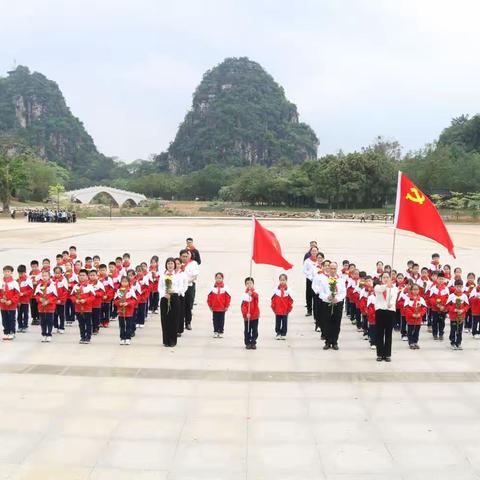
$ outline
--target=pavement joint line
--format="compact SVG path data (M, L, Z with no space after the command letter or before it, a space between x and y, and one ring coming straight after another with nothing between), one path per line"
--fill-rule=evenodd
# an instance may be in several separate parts
M105 367L73 365L31 364L16 364L0 364L0 374L43 375L108 378L124 378L170 380L191 380L229 382L240 382L238 381L277 383L387 383L473 383L480 382L480 371L432 372L361 372L326 372L257 371L213 370L200 369L196 370L182 369L127 367Z

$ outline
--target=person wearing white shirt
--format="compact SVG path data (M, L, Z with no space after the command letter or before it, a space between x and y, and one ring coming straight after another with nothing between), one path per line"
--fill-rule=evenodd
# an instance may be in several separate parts
M178 325L179 321L184 321L179 317L180 311L179 296L184 288L184 278L175 272L175 259L172 257L168 257L165 263L165 271L159 277L159 284L160 310L162 330L163 340L164 347L175 347L177 343Z
M188 285L187 291L185 293L185 309L184 313L185 323L185 327L187 330L191 330L192 314L195 296L195 285L199 272L199 267L196 261L191 259L191 252L185 249L180 251L180 259L182 263L182 270L185 274Z
M317 272L318 268L319 252L317 246L312 246L310 249L310 256L304 260L303 267L303 273L306 278L306 305L307 311L306 316L311 316L313 309L313 297L312 282L314 277ZM320 257L320 260L323 261L323 257Z
M321 264L321 266L315 274L313 278L312 285L311 287L314 295L313 300L313 313L315 321L315 331L319 331L321 334L321 339L325 341L325 323L323 317L323 302L320 298L320 292L321 282L322 278L329 276L325 272L329 270L330 261L326 260ZM343 281L343 277L339 276L341 277Z
M179 319L178 326L177 337L181 337L184 332L185 305L185 295L188 288L188 282L187 277L184 271L182 271L182 264L178 257L175 261L175 272L182 280L183 287L179 293Z
M392 332L396 314L396 301L398 294L398 288L393 285L391 277L388 273L383 273L381 277L381 284L375 286L375 309L376 333L377 361L382 361L391 362Z
M325 276L320 279L319 292L319 296L323 303L323 314L325 343L324 350L333 349L338 351L338 341L344 301L346 294L346 286L344 280L337 275L338 265L336 262L331 262L328 268L325 272Z

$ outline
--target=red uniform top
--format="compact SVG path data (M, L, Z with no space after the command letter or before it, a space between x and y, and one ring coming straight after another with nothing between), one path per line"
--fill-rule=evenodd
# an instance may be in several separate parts
M480 286L478 286L473 290L471 291L469 300L471 309L472 315L476 316L480 316Z
M17 281L10 277L7 281L4 277L2 283L0 283L0 310L10 311L12 310L16 310L20 297L20 288Z
M98 280L94 282L90 282L94 291L95 295L92 306L93 309L100 308L103 301L103 295L105 294L105 290L103 284L100 280Z
M40 269L36 268L38 269L32 269L29 276L32 282L33 288L35 290L37 285L41 278L41 273Z
M30 277L25 274L19 276L18 282L20 290L19 304L28 304L33 295L34 289L32 281Z
M92 311L93 304L95 297L95 291L92 285L87 281L85 281L74 286L71 293L71 299L75 306L75 313L88 313ZM79 300L85 300L85 303L79 303Z
M52 280L55 285L57 292L57 304L61 305L65 303L69 295L70 290L68 282L64 276L60 274L60 275L56 274L52 279Z
M207 297L207 303L210 309L214 312L225 312L229 308L231 300L231 296L228 291L223 282L215 282L214 286L209 293Z
M444 284L441 286L435 282L430 289L430 293L429 304L432 311L437 312L442 312L446 310L444 309L440 308L446 306L447 300L450 294L448 287Z
M247 314L250 313L250 320L256 320L260 317L259 302L259 298L257 293L253 290L248 289L245 293L242 298L241 309L244 320L247 320Z
M151 286L151 291L154 292L158 291L159 279L159 274L158 265L157 267L150 265L149 270L151 274L152 281Z
M407 324L410 325L421 325L423 317L427 311L427 306L425 301L421 295L414 296L410 295L406 301L404 310ZM414 317L414 314L418 314L418 317Z
M469 305L468 298L466 294L462 292L460 293L455 292L455 293L449 295L446 306L449 314L450 321L457 322L463 322L468 311L470 306ZM459 315L455 310L459 309L462 311Z
M53 313L56 308L58 296L55 284L52 280L47 281L41 280L37 286L35 293L35 299L37 300L38 308L39 313Z
M107 275L103 276L99 276L99 279L102 283L104 287L105 291L105 292L102 299L102 303L110 303L113 299L115 294L115 290L113 281L111 277Z
M293 302L292 293L287 286L279 285L271 298L271 307L273 311L276 315L288 315L291 311L293 307Z
M139 293L137 296L138 303L145 303L147 302L150 291L149 287L148 280L145 275L141 273L137 273L137 290Z
M373 293L368 296L367 301L367 310L368 324L371 325L376 325L376 321L375 302L375 294Z
M359 297L358 308L359 308L362 315L368 315L367 308L367 303L369 295L373 292L373 288L371 291L367 288L363 288L360 293Z
M137 301L134 289L129 287L130 288L124 288L122 287L117 290L115 294L114 303L117 308L118 314L120 317L124 317L128 318L133 316ZM127 306L120 306L119 303L127 303Z
M71 292L73 288L77 283L78 285L78 278L77 274L73 271L68 271L70 272L65 272L65 274L64 275L68 283L69 288L69 292Z

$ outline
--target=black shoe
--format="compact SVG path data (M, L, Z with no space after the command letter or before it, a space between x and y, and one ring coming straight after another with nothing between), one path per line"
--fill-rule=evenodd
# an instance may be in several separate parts
M321 338L321 340L325 340L326 339L324 335L322 333Z
M248 344L244 347L247 349L251 349L251 346L252 345Z
M185 328L188 330L192 330L191 324L187 324Z
M382 357L378 357L377 356L376 361L379 362L383 361L383 358Z
M329 344L325 344L323 348L325 350L326 350L330 349L330 345Z
M312 316L312 312L307 312L305 316L307 317Z
M256 350L257 349L256 344L252 344L254 345L251 345L251 349Z
M181 337L183 335L181 333L177 333L177 338Z
M391 357L385 357L384 360L386 362L391 362Z
M332 348L335 350L339 350L338 344L334 344Z

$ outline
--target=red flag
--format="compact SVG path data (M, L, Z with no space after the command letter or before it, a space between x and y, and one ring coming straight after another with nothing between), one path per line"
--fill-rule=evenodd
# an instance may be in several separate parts
M254 218L254 226L252 260L258 264L267 264L281 267L287 270L293 267L287 260L283 258L280 245L274 233L266 229Z
M446 247L449 252L455 259L454 246L442 218L434 205L424 193L407 177L401 171L399 173L395 213L394 227L400 229L410 231L429 238L437 242Z

